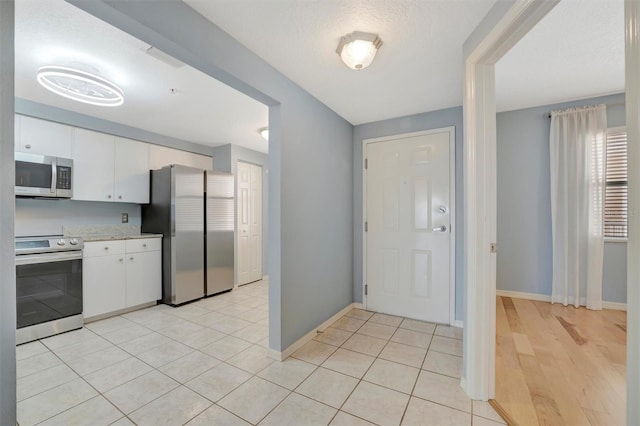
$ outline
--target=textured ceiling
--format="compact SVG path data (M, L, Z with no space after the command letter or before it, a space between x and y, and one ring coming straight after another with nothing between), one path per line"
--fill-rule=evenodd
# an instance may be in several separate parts
M267 152L267 144L258 133L259 128L268 125L268 108L250 98L188 66L176 69L145 53L148 45L61 0L18 0L16 4L16 96L27 99L208 146L232 143L262 152ZM56 95L42 88L35 80L37 69L44 65L69 65L81 63L98 69L102 75L119 85L125 93L125 104L115 108L106 108L79 103ZM176 94L169 93L171 88L176 89Z
M563 0L535 27L496 64L496 98L498 111L503 111L556 103L597 96L624 92L624 0Z
M191 6L352 123L357 124L462 105L462 44L491 7L495 0L238 0L232 1L184 0ZM563 0L517 45L496 66L497 108L502 111L585 98L624 91L623 0ZM352 71L342 64L335 50L341 36L354 30L378 33L384 42L372 65L363 71Z
M185 0L188 4L353 124L358 124L462 105L462 44L493 4L492 0ZM266 153L267 146L256 130L267 125L268 111L266 107L188 66L175 69L144 53L148 45L75 8L62 0L18 0L16 4L16 96L210 146L233 143ZM623 0L563 0L496 65L497 108L502 111L561 102L624 91ZM67 65L74 62L82 62L97 68L124 89L127 102L120 108L103 108L80 104L52 94L40 87L34 79L37 68L46 64ZM334 51L341 36L355 30L379 33L384 42L372 66L362 71L349 70ZM177 88L177 95L170 94L169 88Z
M185 0L188 4L353 124L357 124L460 105L462 96L462 44L493 4L493 0L281 0L274 1L252 0L219 1L203 0ZM340 37L353 31L378 32L383 43L372 65L361 71L354 71L344 65L335 51Z

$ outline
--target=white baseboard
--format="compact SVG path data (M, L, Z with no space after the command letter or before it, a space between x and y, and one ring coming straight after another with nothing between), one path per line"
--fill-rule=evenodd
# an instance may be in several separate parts
M273 349L269 349L268 356L279 361L283 361L300 348L310 341L320 332L325 330L351 310L358 307L356 303L351 303L337 313L332 316L317 327L280 352Z
M542 294L534 293L521 292L502 290L496 290L496 295L500 296L518 298L530 300L540 301L547 302L551 302L551 296ZM617 310L626 311L626 303L622 303L614 302L603 301L601 306L605 309Z
M496 290L496 295L499 296L518 298L530 300L540 301L547 302L551 302L551 296L542 294L512 291L502 290Z
M451 324L451 326L459 328L464 328L464 324L462 320L454 320Z
M603 301L602 304L603 309L618 310L623 311L627 311L627 304L625 303L613 302Z

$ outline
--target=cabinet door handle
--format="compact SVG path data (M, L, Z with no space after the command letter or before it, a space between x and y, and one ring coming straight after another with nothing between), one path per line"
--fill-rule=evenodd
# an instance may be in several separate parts
M123 262L123 258L120 258L119 261L122 262Z
M147 244L143 244L143 247L146 248L147 246Z
M119 194L118 199L122 199L122 196L120 195Z
M133 261L134 259L134 257L130 257L130 260Z
M27 149L31 149L31 144L26 144L25 147Z
M113 198L111 197L113 196L109 194L107 197L109 199Z
M106 246L105 245L104 250L109 250L109 248L110 247Z

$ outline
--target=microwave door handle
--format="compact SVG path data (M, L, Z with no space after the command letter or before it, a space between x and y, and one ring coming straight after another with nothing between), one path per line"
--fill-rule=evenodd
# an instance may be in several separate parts
M54 158L51 163L52 183L50 191L53 194L55 194L57 190L57 162L55 158Z

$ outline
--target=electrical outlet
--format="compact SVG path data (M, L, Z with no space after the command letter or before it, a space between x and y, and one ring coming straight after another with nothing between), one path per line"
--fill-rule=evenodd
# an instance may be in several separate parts
M128 213L122 213L122 215L121 219L122 223L128 223Z

